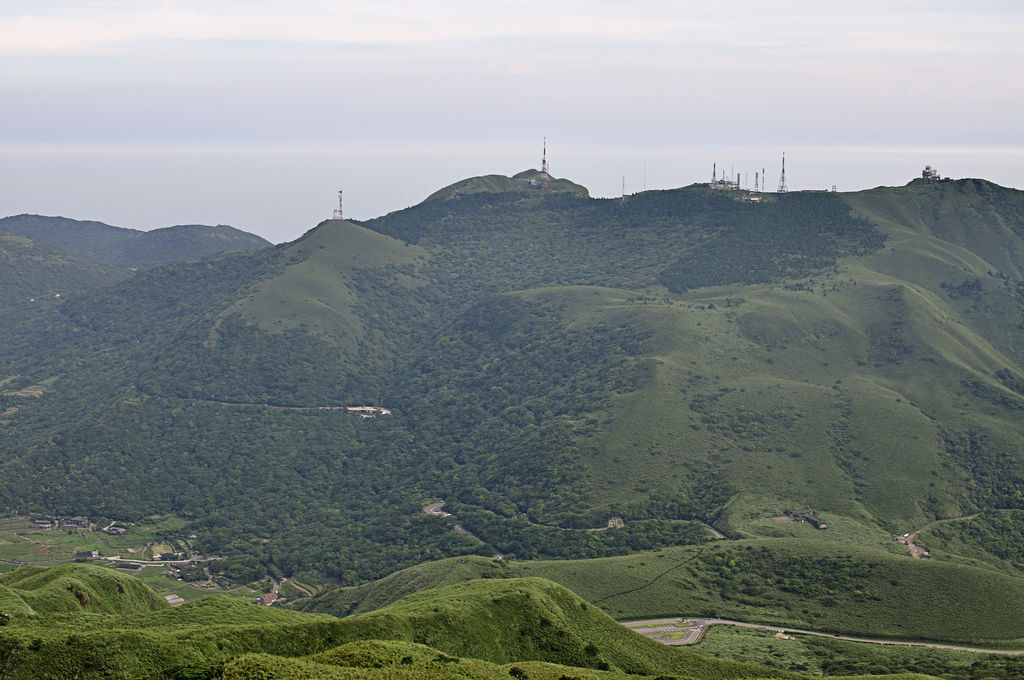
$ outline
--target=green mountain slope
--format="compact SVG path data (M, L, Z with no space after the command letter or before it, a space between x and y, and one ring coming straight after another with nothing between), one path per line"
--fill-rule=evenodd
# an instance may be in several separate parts
M634 674L676 673L693 677L713 677L723 674L752 677L767 674L763 669L737 664L730 669L728 665L713 663L686 650L672 649L637 636L567 590L545 579L527 578L507 580L480 580L414 594L379 610L345 619L355 626L383 627L395 638L424 643L453 655L479 658L496 663L535 660L601 670L612 669Z
M272 245L263 238L228 226L182 225L146 231L120 228L93 221L81 221L65 218L23 214L0 219L0 231L21 234L105 264L121 267L147 268L176 262L195 261L216 253L226 251L252 251Z
M296 601L291 607L297 610L318 613L325 613L340 617L374 611L414 593L458 584L468 580L496 578L511 578L521 574L509 566L510 562L479 556L467 556L463 558L450 558L418 564L388 575L381 579L354 586L329 588L312 597Z
M130 615L162 610L170 607L165 600L135 578L117 573L113 570L86 565L71 564L53 568L25 567L0 576L0 610L17 618L27 615L88 612L92 613Z
M618 555L675 544L703 544L715 536L784 538L795 530L772 519L791 507L809 508L827 518L836 542L880 546L939 517L1024 507L1021 413L1024 379L1020 343L1024 284L1019 277L1021 193L974 180L840 194L768 195L759 205L699 186L599 201L572 187L546 192L530 186L528 175L469 179L412 208L362 223L326 221L294 244L151 270L115 287L67 300L55 314L20 328L0 367L0 377L55 386L8 415L0 456L0 506L13 510L126 518L167 511L189 518L203 552L220 555L233 579L302 573L354 584L420 561L465 554L576 558ZM343 409L369 405L387 407L393 414L365 420ZM428 516L422 506L442 498L453 519Z
M145 587L105 569L77 566L53 570L17 571L7 577L22 591L50 591L56 594L37 598L50 604L47 611L16 611L7 625L0 626L0 656L6 678L30 678L56 676L88 678L116 676L128 678L236 677L245 668L281 668L289 672L325 665L335 668L407 666L421 677L451 677L445 670L467 665L472 672L483 670L492 678L494 664L537 662L559 665L561 671L609 670L621 674L677 674L693 678L749 678L781 675L756 666L708 659L687 651L666 647L636 635L560 586L542 579L478 581L417 594L381 610L345 619L258 607L225 598L211 598L172 609ZM115 594L106 585L112 580L141 599L154 599L153 606L130 609L93 608L88 615L57 602L66 582L95 598L101 590L109 601ZM306 657L293 663L282 657Z
M53 375L32 375L34 348L49 347L51 320L59 317L59 309L65 301L76 294L112 285L131 276L131 271L99 263L25 236L0 231L0 319L0 362L10 362L11 369L0 378L0 422L27 403L31 403L42 388L40 383Z
M17 308L30 307L35 303L48 305L73 293L109 285L128 277L130 272L73 254L36 239L0 231L0 288L4 293L4 308Z
M619 620L685 616L711 616L756 623L882 638L944 641L963 644L1019 646L1024 581L1018 577L940 560L915 560L873 548L861 548L802 535L798 538L722 541L700 547L686 546L615 557L572 560L501 561L477 557L421 564L361 586L329 589L295 605L303 611L340 615L377 609L418 592L467 581L514 578L527 575L546 578L565 586Z

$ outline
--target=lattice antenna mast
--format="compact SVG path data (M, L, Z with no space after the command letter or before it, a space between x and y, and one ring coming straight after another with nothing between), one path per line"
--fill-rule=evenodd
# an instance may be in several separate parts
M333 215L333 219L338 220L343 220L343 200L342 202L343 191L339 189L338 194L338 208L334 211Z
M779 183L777 192L781 194L786 193L788 190L786 182L785 165L785 156L783 151L782 160L782 169Z
M542 189L547 189L549 184L550 177L548 164L546 158L546 137L544 137L541 169L540 184Z

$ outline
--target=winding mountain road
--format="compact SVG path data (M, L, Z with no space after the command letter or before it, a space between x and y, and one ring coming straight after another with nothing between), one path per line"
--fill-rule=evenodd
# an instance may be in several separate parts
M759 630L765 632L816 636L855 642L884 645L918 647L1015 656L1024 655L1024 650L1009 650L973 647L941 643L893 640L859 637L815 631L713 618L679 617L621 622L625 627L661 643L674 646L691 645L699 642L710 625L728 625Z

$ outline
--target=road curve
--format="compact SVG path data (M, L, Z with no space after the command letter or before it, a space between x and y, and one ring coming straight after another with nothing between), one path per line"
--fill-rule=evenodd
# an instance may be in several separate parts
M1015 656L1024 655L1024 650L1009 650L973 647L941 643L879 639L841 635L823 632L713 618L678 617L670 618L620 622L626 627L661 643L674 646L696 644L701 638L709 625L728 625L761 630L766 632L817 636L854 642L885 645L918 647ZM668 637L674 633L686 633L677 637Z
M453 516L451 514L446 512L441 509L445 504L444 500L439 502L436 502L423 507L423 512L436 517L440 517L444 518Z

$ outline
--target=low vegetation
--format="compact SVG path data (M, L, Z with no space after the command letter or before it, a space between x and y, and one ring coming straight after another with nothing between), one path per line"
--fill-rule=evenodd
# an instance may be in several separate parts
M825 632L898 639L940 641L975 645L1024 646L1018 631L1023 627L1024 580L991 570L938 561L918 560L878 550L805 539L722 541L697 547L680 547L602 559L515 562L482 559L448 560L414 567L365 586L327 590L297 605L302 610L340 615L379 607L413 592L460 580L539 576L559 583L616 618L624 620L684 616L720 617L756 623L797 627Z
M6 589L21 596L32 593L38 609L15 611L9 624L0 628L0 662L7 678L72 677L184 678L243 677L246 668L282 668L291 673L320 664L340 666L411 666L422 677L450 677L433 662L468 664L469 668L530 662L634 675L674 674L705 679L771 677L779 674L753 665L709 660L692 652L665 647L632 633L562 587L543 579L477 580L435 590L421 592L376 611L344 619L255 606L218 596L173 609L142 584L126 585L130 579L101 568L74 565L49 570L24 568L4 576ZM85 595L72 595L66 602L48 594L70 590L66 584L76 584ZM276 657L308 657L295 662Z
M872 674L918 673L933 677L954 680L985 680L1018 678L1024 671L1024 660L1019 656L951 650L858 643L828 638L791 634L783 639L774 634L723 626L713 626L693 651L716 658L730 659L739 658L778 669L812 674L861 676Z

